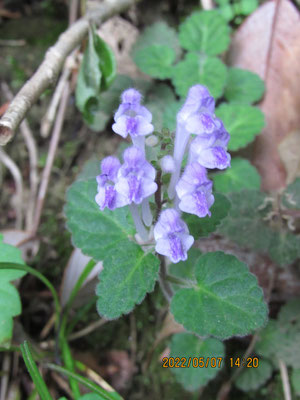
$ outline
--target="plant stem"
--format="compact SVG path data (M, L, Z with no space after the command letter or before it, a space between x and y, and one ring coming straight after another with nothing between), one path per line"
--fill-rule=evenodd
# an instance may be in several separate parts
M68 376L69 377L71 377L89 389L103 398L107 400L116 400L117 398L115 394L117 393L115 392L108 392L89 380L81 376L62 367L58 366L54 364L47 364L48 368ZM121 396L119 396L120 400L122 400Z
M169 283L166 278L167 278L167 268L165 260L165 257L161 255L159 255L159 258L161 262L161 264L159 276L159 283L162 291L167 301L170 302L173 295L173 291L170 284Z
M134 222L137 232L141 238L142 240L147 241L148 239L148 232L145 227L142 221L139 213L138 206L138 205L133 203L129 205L129 206Z
M96 264L95 260L90 260L85 267L72 290L69 298L61 316L60 323L60 327L58 337L59 346L61 350L64 363L68 370L75 373L75 366L74 361L72 357L71 351L66 337L66 330L68 318L68 314L74 300L76 296L83 284L86 279ZM71 375L69 376L70 386L75 399L80 398L80 392L78 382Z
M289 382L288 373L286 365L282 360L278 360L279 367L280 369L280 373L282 381L283 390L284 394L284 399L287 400L292 400L291 391Z
M0 263L0 270L3 269L23 270L33 275L39 279L48 287L51 292L54 299L56 315L57 315L56 321L56 325L61 311L61 308L58 296L56 291L54 287L48 279L42 274L38 271L26 265L21 264L9 263L5 263Z
M35 363L31 354L29 346L26 340L23 345L22 343L20 346L23 358L27 369L36 387L41 398L41 399L46 400L53 400L53 399L49 392L47 387Z
M153 217L151 211L149 202L149 198L147 198L143 200L142 203L141 208L142 206L142 218L146 226L150 227L152 223L153 219Z

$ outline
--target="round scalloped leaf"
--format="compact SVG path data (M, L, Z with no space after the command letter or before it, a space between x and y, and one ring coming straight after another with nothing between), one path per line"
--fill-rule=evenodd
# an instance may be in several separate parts
M241 0L241 4L240 2L241 8L241 14L244 15L250 15L259 5L258 0Z
M289 265L295 260L300 257L300 239L298 235L295 235L289 231L285 230L280 231L274 231L272 237L271 235L271 240L270 245L268 249L268 252L272 260L281 266Z
M297 178L294 182L289 185L288 186L284 192L283 199L283 203L287 208L292 209L300 209L300 178Z
M228 149L234 151L244 147L253 141L256 135L260 134L265 124L264 115L261 110L255 107L247 105L241 105L232 103L224 103L216 109L216 114L223 122L231 137L228 145Z
M256 346L256 351L263 356L274 359L275 360L280 359L293 368L300 368L300 336L299 299L297 299L289 302L281 308L278 318L278 320L270 320L266 328L259 332L259 337Z
M257 368L249 368L245 367L241 373L235 381L235 385L241 390L247 392L251 390L256 390L265 384L267 380L271 377L272 373L272 367L271 363L266 360L259 358L259 364Z
M97 305L98 313L106 319L114 319L119 317L120 315L129 313L136 304L140 304L147 293L153 291L155 283L158 278L159 266L159 260L151 253L145 254L139 245L129 241L121 246L114 247L114 252L104 259L104 267L99 276L99 282L96 288L96 295L98 296Z
M26 274L23 270L4 269L0 269L0 342L0 346L5 347L9 345L12 336L13 326L13 318L21 313L22 307L18 291L14 285L9 282L22 277ZM3 243L3 238L0 234L0 263L1 267L5 267L6 262L7 263L19 264L24 265L21 255L21 251L16 247Z
M230 203L228 199L223 195L219 193L214 193L215 198L215 202L211 208L211 217L207 216L204 218L200 218L195 215L184 213L183 218L188 225L190 233L196 240L200 237L207 236L216 230L218 226L221 222L227 215L230 209Z
M194 391L207 384L210 380L214 378L222 367L222 362L218 363L218 357L222 360L225 354L223 342L212 338L202 340L191 334L187 333L179 333L172 336L171 344L170 346L171 350L170 357L176 357L189 359L191 357L191 363L190 367L182 368L172 368L171 370L174 374L178 382L180 382L186 390ZM215 368L211 368L210 364L207 368L193 367L192 362L195 357L199 362L199 357L203 357L205 363L207 359L216 358L217 363Z
M74 246L80 248L84 254L88 255L98 261L102 260L106 257L115 252L116 247L120 247L129 241L129 237L134 235L135 231L132 221L128 217L128 207L119 208L113 211L107 210L100 211L95 199L97 188L96 179L92 179L84 181L83 180L75 182L68 190L67 195L67 202L65 209L67 220L67 226L72 234L72 239Z
M269 248L273 233L263 219L266 214L259 210L263 206L265 199L265 195L261 192L257 190L248 190L244 189L240 191L228 194L229 201L231 202L231 207L227 217L222 222L218 228L218 231L238 244L245 247L265 251Z
M257 341L255 345L255 351L260 355L264 357L272 359L276 352L276 343L280 343L280 337L281 335L278 329L277 322L274 320L270 319L266 327L262 330L258 332L258 337Z
M271 211L271 207L265 203L265 195L261 192L257 190L251 190L243 189L239 191L228 193L228 197L231 203L231 207L227 217L222 222L218 228L218 231L243 247L258 250L264 253L268 253L272 260L279 265L285 265L289 264L300 256L300 245L299 237L286 230L274 230L265 219L266 215Z
M292 370L291 379L292 384L295 394L299 396L300 394L300 369L294 369Z
M151 46L143 48L135 52L133 57L134 61L141 71L155 78L161 79L165 79L170 77L172 72L172 65L175 60L176 56L175 51L171 47L164 45L158 45L156 44Z
M100 274L100 282L97 286L97 309L100 315L108 319L116 318L131 311L135 304L139 304L148 292L152 291L158 277L159 263L157 258L150 253L145 254L139 245L133 242L132 238L135 232L132 222L128 217L128 207L120 208L113 211L106 210L100 211L95 199L97 188L96 179L84 181L77 181L68 189L66 206L67 226L72 234L72 239L75 246L81 249L83 253L99 261L103 261L103 270Z
M230 41L230 30L226 22L216 10L211 10L209 11L205 11L195 12L182 23L179 28L179 39L182 47L187 50L205 53L208 55L217 55L228 49Z
M174 101L166 104L166 105L163 116L163 127L168 129L171 131L175 131L176 129L176 115L179 111L183 104L183 101Z
M175 101L175 95L173 90L169 86L164 83L159 83L152 86L151 90L147 95L145 105L150 111L153 117L153 121L155 121L155 129L160 131L163 127L163 120L164 112L167 106ZM176 116L173 117L176 119Z
M197 263L202 254L200 250L194 247L192 247L189 251L187 260L185 261L181 261L175 264L170 264L169 270L169 274L176 277L181 278L192 281L196 280L195 279L195 273L194 275L195 266ZM175 287L178 288L177 284Z
M242 190L243 189L259 189L260 187L261 179L259 174L256 169L248 160L236 157L231 160L231 168L228 168L225 172L221 172L214 175L213 179L214 183L214 189L222 193L228 193Z
M267 308L263 298L263 293L260 287L258 286L256 277L250 273L247 266L232 255L228 255L221 252L214 252L203 255L198 261L195 267L196 284L191 284L191 287L178 290L172 299L171 306L171 310L176 321L184 326L187 330L195 333L201 336L214 336L221 339L225 339L237 335L246 335L261 327L265 324L267 316Z
M208 57L194 53L187 53L183 61L180 62L173 67L172 78L171 78L176 90L177 95L185 97L190 87L196 84L201 84L206 86L214 97L220 97L222 94L226 83L227 73L227 67L223 64L221 60L215 57Z
M229 101L233 102L249 104L256 102L261 99L264 92L264 83L260 77L256 74L247 70L236 68L229 68L227 82L224 94L225 98Z
M176 31L165 23L166 22L160 21L162 22L157 22L147 27L139 37L133 47L133 58L136 52L144 48L154 45L162 45L167 46L175 51L177 57L181 51Z

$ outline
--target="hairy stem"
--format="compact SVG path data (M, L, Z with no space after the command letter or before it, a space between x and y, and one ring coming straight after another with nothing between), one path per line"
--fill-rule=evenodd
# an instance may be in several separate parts
M148 239L148 232L145 227L142 221L141 217L139 213L138 205L137 205L133 203L129 205L129 206L132 216L137 232L143 241L147 241Z

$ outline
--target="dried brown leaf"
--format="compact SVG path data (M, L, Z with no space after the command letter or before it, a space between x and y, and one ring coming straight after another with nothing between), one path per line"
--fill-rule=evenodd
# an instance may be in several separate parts
M296 178L300 176L300 130L295 130L285 137L280 143L278 147L279 154L281 159L284 164L287 174L287 184L292 183Z
M280 157L278 147L285 137L300 127L300 93L299 89L300 79L299 61L300 57L300 23L299 12L289 0L279 0L268 2L259 7L242 25L237 31L233 39L229 57L230 64L256 72L265 81L266 91L264 98L260 105L266 117L266 126L261 135L256 139L254 156L253 161L262 175L262 188L266 190L276 190L286 185L287 173Z

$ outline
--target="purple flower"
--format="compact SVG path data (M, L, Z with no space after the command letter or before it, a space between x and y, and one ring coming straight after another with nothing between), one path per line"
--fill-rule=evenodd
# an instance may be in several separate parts
M153 125L151 123L152 119L152 115L148 109L140 104L142 95L135 89L131 88L123 92L121 96L122 103L120 105L114 116L115 122L112 127L113 131L118 134L125 138L129 135L133 138L139 136L143 136L152 133L154 129Z
M166 173L170 173L174 171L175 167L175 163L173 157L170 155L166 155L160 160L160 164L163 172Z
M113 124L112 128L114 132L125 138L129 135L132 137L140 136L144 136L152 133L154 129L152 124L147 121L143 116L137 115L133 117L125 115L121 115L117 120L115 124Z
M230 137L228 133L222 124L219 130L214 131L210 134L200 135L193 140L190 146L190 150L189 161L192 162L197 161L201 165L209 169L224 169L230 166L230 162L231 158L229 153L226 151L228 142Z
M196 162L187 165L183 174L176 186L176 191L180 200L179 207L182 211L196 215L201 218L211 214L209 209L214 202L214 197L212 193L212 182L207 177L206 169Z
M160 215L159 219L154 228L154 237L156 241L156 245L155 249L157 253L169 257L172 262L176 263L180 261L185 261L187 258L187 252L193 244L194 240L193 236L189 235L188 227L180 217L179 213L174 209L165 209Z
M175 194L175 187L179 179L182 160L189 140L190 134L209 134L220 127L221 122L214 116L215 102L213 98L206 87L199 84L191 87L189 90L185 103L177 115L177 122L174 151L174 158L176 167L174 172L172 175L168 192L170 197L173 198Z
M189 90L186 100L183 106L177 115L177 122L182 123L186 122L190 117L196 114L205 113L208 115L213 115L215 107L215 103L214 99L210 94L206 87L199 84L192 86Z
M106 207L113 211L115 208L122 207L127 204L126 199L122 194L118 194L115 188L115 184L117 180L117 175L120 168L120 164L119 160L115 157L110 156L103 159L101 165L101 174L96 177L98 185L98 192L96 196L95 195L95 200L99 206L101 211Z
M120 168L118 172L118 180L115 186L116 191L127 199L127 204L136 203L134 204L139 204L146 198L152 195L157 189L157 184L154 182L155 178L155 170L150 163L147 162L142 151L138 148L134 146L126 149L123 156L124 160L124 164Z

